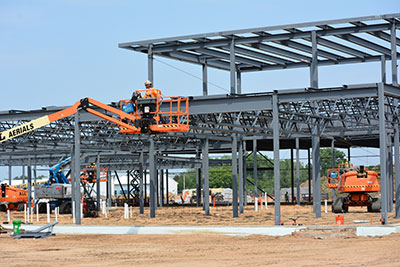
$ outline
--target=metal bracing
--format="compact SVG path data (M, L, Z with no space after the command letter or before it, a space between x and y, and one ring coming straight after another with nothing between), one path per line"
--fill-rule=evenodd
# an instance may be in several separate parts
M381 54L388 59L398 52L389 46L400 46L400 41L395 35L395 29L399 27L398 20L400 14L390 14L384 15L335 20L257 28L174 37L123 43L119 44L119 47L133 51L184 61L201 65L206 61L208 66L229 71L238 71L243 72L280 69L309 67L312 62L321 66L343 64L380 61ZM311 59L315 51L313 47L312 31L319 46L317 51L319 59ZM375 42L376 38L380 39L380 45ZM300 41L311 42L310 46ZM231 93L236 93L231 87Z

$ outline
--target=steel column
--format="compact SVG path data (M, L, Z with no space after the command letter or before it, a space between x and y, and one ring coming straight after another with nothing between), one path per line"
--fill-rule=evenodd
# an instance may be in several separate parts
M246 150L244 150L243 161L243 177L244 175L243 184L244 190L243 194L244 204L246 207L248 203L247 202L247 163L246 154ZM244 145L244 149L246 146L247 145Z
M201 203L201 170L200 168L196 168L196 207L199 207ZM200 159L200 151L197 151L196 154L196 159Z
M386 83L386 60L384 55L382 55L381 58L381 79L382 83Z
M242 94L242 89L241 84L242 86L241 79L241 72L239 71L237 71L236 74L237 90L237 94Z
M310 87L313 88L318 88L318 57L317 42L317 38L316 31L311 31L312 51L312 59L310 67Z
M12 183L12 167L10 164L8 167L9 180L9 184L11 187Z
M110 208L111 207L112 201L112 194L113 196L112 187L113 180L112 177L112 173L110 168L108 168L107 173L108 171L107 178L107 186L108 190L107 188L108 193L107 200L107 204Z
M28 162L27 170L28 172L28 183L27 187L28 195L28 223L30 217L29 217L32 213L32 174L31 161L29 157Z
M379 120L380 156L381 178L381 218L384 224L388 223L387 222L387 206L388 202L387 191L387 161L386 159L387 155L386 151L387 147L387 143L386 138L387 140L386 125L385 114L384 91L384 83L378 83L378 90Z
M400 131L399 123L400 122L396 121L394 139L394 155L395 175L395 218L400 218L400 166L400 162L399 141L399 129Z
M300 189L300 164L299 149L300 145L299 144L299 139L298 136L295 140L296 144L296 192L296 200L297 204L300 204L300 196L301 198Z
M258 170L257 161L257 139L253 139L253 170L254 188L254 199L255 209L257 204L258 198L258 183L257 178L258 173L257 168Z
M235 57L235 43L233 37L230 44L230 80L231 94L236 94L236 90L235 75L236 70Z
M153 44L150 44L148 50L148 80L151 81L153 86L154 86L153 73Z
M290 150L291 157L290 161L291 159L291 203L294 203L293 198L294 200L294 152L292 147Z
M149 158L150 180L150 218L155 218L155 203L156 191L155 187L156 177L156 172L155 155L154 140L152 136L150 136Z
M25 167L23 164L22 169L22 184L25 184Z
M312 145L313 177L313 203L314 211L316 215L316 219L321 217L321 201L320 180L320 142L319 129L316 129L315 135L313 135L312 140Z
M166 205L168 208L169 204L169 176L168 169L165 170L166 182Z
M96 170L96 186L97 204L97 210L100 211L100 202L101 198L100 191L100 155L97 155Z
M347 151L348 149L347 154L348 162L352 161L351 160L351 149L349 146L348 148Z
M144 214L144 198L143 177L143 167L144 157L143 152L140 152L139 159L139 170L138 168L139 176L139 180L140 178L139 185L139 191L140 189L139 195L140 213L140 214Z
M164 204L164 170L162 169L158 172L160 173L159 178L160 182L159 180L160 186L160 206L161 208Z
M273 120L272 124L273 132L273 141L274 163L274 183L275 205L275 225L280 225L280 216L281 218L280 209L280 169L279 146L279 119L278 98L277 91L274 91L272 99L273 111Z
M398 76L397 57L397 47L396 40L397 42L396 35L396 24L393 22L392 21L391 28L391 57L392 75L392 84L397 85L398 85Z
M233 134L232 139L232 200L233 216L234 218L238 217L238 190L237 171L237 138L236 134Z
M74 195L75 211L75 221L77 225L80 225L81 223L80 201L81 197L80 190L80 131L79 122L80 118L79 113L78 111L74 116L75 121L74 134L74 159L73 163L74 167L74 187L75 191Z
M242 213L243 213L244 209L244 203L243 199L244 197L243 193L244 189L244 184L243 171L244 169L243 164L244 166L243 161L244 157L243 156L243 140L244 139L240 138L239 145L238 161L239 161L238 167L239 175L239 212Z
M203 183L204 181L203 190L203 199L205 215L208 216L210 215L209 210L209 165L208 150L209 142L207 137L204 141L202 151L202 163Z
M206 64L202 64L202 82L203 94L204 96L208 95L208 79L207 66Z
M335 168L335 147L334 145L335 141L333 138L331 141L331 168ZM332 201L335 202L336 198L336 190L334 187L332 190Z
M311 203L311 161L310 148L308 148L308 194L309 192L308 197L308 202Z

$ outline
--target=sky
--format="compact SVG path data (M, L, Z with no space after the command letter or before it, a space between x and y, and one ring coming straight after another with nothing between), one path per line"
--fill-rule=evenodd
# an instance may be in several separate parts
M118 43L184 35L324 20L394 13L400 12L400 2L393 0L370 1L342 0L331 1L305 0L268 1L254 0L245 1L229 0L180 1L176 0L160 1L90 0L34 0L0 0L0 110L21 110L38 109L44 106L69 106L85 96L107 103L129 98L134 90L142 89L147 76L147 59L146 55L118 48ZM201 83L201 67L156 57L154 64L154 85L166 95L198 95L202 94ZM277 89L308 87L309 83L308 69L296 69L242 74L242 93L271 91ZM320 87L359 83L380 82L379 63L365 63L344 66L324 67L319 68ZM209 86L209 94L219 94L229 92L229 72L209 70L208 80L219 87ZM5 168L0 168L0 177L6 175ZM19 175L19 168L15 168L15 175ZM190 75L176 69L190 73Z

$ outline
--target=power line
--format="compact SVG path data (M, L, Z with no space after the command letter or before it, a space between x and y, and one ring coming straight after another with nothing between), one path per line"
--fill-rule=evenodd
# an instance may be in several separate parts
M155 60L168 66L174 69L182 72L190 76L200 80L200 81L204 80L202 78L195 75L184 70L174 66L156 58L154 58ZM217 88L225 91L226 92L230 93L229 90L226 89L218 85L211 82L207 81L207 84L212 85Z

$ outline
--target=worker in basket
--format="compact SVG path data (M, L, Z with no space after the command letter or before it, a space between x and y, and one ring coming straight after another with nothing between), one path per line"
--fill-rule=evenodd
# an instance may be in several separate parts
M152 82L148 80L143 84L145 84L146 92L143 98L154 98L161 97L161 91L152 87Z

